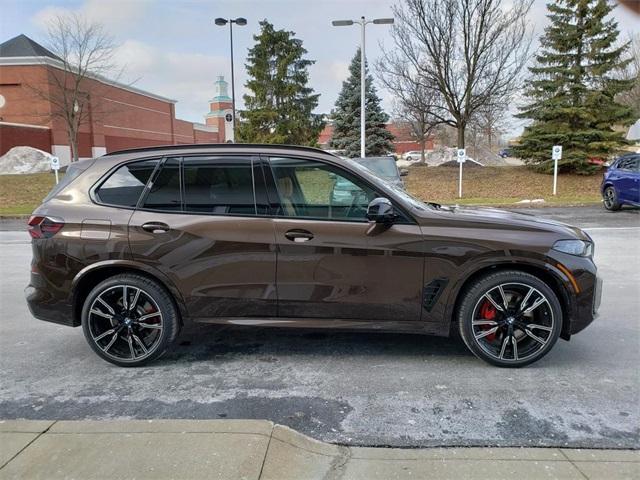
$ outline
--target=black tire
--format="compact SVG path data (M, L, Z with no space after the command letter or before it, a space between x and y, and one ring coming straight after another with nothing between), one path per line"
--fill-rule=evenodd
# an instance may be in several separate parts
M500 271L480 278L462 293L463 297L458 310L457 319L460 335L464 343L474 355L488 363L501 367L520 367L531 364L545 356L556 342L562 329L563 318L561 304L553 291L545 282L530 274L519 271ZM493 317L481 315L484 308L488 315L493 308ZM503 311L499 311L491 301L493 299ZM533 307L531 312L519 313L529 307ZM534 307L538 301L543 302Z
M136 367L152 362L161 356L175 340L180 330L180 316L173 299L163 286L157 282L144 276L133 274L119 274L103 281L91 290L85 301L82 311L82 327L86 340L97 355L109 362L122 367Z
M610 211L617 211L621 209L621 205L618 199L617 193L615 189L611 186L607 186L603 192L603 204L605 208Z

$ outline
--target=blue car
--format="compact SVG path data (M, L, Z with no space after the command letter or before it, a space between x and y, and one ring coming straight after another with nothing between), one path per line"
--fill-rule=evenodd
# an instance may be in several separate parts
M618 210L624 205L640 206L640 154L637 153L633 154L627 154L619 157L609 166L604 175L601 186L601 190L604 206L607 210L614 211Z

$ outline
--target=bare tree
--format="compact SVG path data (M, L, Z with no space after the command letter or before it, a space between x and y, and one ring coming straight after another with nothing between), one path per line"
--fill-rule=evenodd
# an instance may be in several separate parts
M108 75L113 79L118 76L113 58L116 46L112 37L107 33L101 24L91 22L75 13L55 16L48 24L47 46L58 58L56 62L58 67L49 69L47 83L44 87L33 85L31 87L35 94L48 101L51 106L50 116L63 122L67 131L73 162L79 159L78 145L78 134L82 125L90 121L91 117L99 113L96 109L101 96L98 91L101 84L93 80L103 78Z
M629 57L631 61L626 64L624 70L620 72L620 76L622 79L634 81L632 88L619 94L619 102L634 109L635 115L640 117L640 34L636 34L631 37L629 44Z
M427 140L432 133L443 121L437 113L442 109L441 96L437 89L427 87L420 76L418 71L409 64L395 51L386 51L382 48L384 55L377 63L377 76L382 85L394 95L394 112L396 116L410 125L413 134L420 144L421 152L421 162L425 163L425 148Z
M509 98L502 101L492 102L485 105L476 111L475 115L471 118L470 123L474 125L477 130L480 134L483 142L491 153L494 149L496 137L500 137L507 129L506 121L509 114Z
M533 0L516 0L508 7L500 0L405 0L393 7L396 22L392 29L394 48L418 73L426 87L436 89L441 95L443 100L442 107L432 112L443 122L457 129L457 144L460 149L465 146L465 130L474 115L484 106L508 96L518 88L521 82L520 73L528 59L531 42L531 35L526 18Z

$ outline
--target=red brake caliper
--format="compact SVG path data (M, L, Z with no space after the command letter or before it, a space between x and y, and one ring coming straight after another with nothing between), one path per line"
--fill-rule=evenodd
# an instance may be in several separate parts
M479 312L481 317L486 320L495 320L496 314L496 310L494 306L487 300L485 300L482 305ZM496 336L496 331L484 337L490 342L494 340ZM484 330L488 330L495 327L488 325L484 325L479 328Z

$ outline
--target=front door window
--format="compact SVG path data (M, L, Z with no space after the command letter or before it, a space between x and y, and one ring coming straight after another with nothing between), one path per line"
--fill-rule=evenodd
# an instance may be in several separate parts
M277 215L281 217L305 218L323 220L345 220L366 222L367 204L377 196L376 192L348 173L331 165L309 160L288 158L275 158L271 157L270 162L280 199L280 205Z

